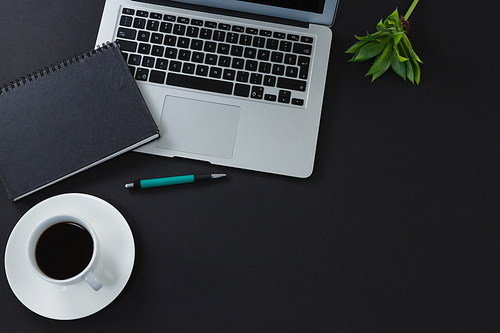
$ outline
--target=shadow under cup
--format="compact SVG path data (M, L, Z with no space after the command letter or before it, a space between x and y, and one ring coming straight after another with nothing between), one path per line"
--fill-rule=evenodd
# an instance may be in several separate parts
M27 254L30 265L32 269L39 277L48 282L58 285L70 285L79 282L83 279L95 290L99 290L102 286L101 282L94 276L93 271L97 265L100 253L100 246L95 232L89 223L80 217L73 215L56 215L48 218L38 224L32 232L28 240L27 247Z

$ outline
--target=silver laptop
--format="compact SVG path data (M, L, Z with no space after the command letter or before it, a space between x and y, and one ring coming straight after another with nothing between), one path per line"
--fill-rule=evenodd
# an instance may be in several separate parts
M304 178L310 176L313 170L332 34L331 29L338 4L338 0L123 0L107 0L105 6L96 44L117 40L127 63L160 129L160 138L135 150L136 151L170 157L179 157L207 161L213 164Z

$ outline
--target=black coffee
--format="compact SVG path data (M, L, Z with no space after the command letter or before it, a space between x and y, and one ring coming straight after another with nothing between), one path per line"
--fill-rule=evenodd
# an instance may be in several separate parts
M70 278L78 274L86 268L92 258L93 252L93 239L89 232L82 226L73 222L60 222L49 227L40 236L36 245L35 254L36 261L41 271L48 276L54 279L62 280Z

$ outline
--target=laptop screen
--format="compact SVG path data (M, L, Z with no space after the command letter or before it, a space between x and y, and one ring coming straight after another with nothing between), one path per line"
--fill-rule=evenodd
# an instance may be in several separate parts
M218 8L232 10L293 20L304 22L321 24L331 26L333 23L339 0L156 0L159 2L167 4L172 1Z
M324 5L326 0L266 0L237 0L240 1L249 2L253 3L257 3L279 7L316 13L323 13Z

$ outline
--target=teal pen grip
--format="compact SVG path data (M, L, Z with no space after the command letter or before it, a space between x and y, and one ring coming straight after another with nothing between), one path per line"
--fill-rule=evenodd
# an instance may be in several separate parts
M180 176L163 178L140 180L141 188L161 187L159 186L162 186L173 185L186 183L190 183L195 181L194 175L188 175L184 176Z

